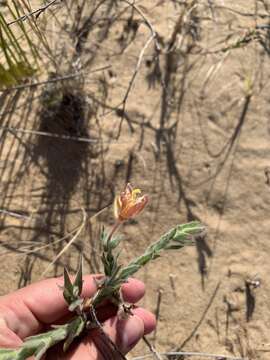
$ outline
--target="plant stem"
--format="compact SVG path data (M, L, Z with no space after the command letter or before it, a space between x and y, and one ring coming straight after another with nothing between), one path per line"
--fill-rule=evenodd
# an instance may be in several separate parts
M113 235L118 228L121 224L121 221L119 220L117 220L113 226L110 233L109 234L107 239L107 243L108 245Z

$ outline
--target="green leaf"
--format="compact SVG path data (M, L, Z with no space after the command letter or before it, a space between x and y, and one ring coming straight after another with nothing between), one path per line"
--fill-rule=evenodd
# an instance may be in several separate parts
M74 339L80 335L84 329L86 322L82 317L78 317L69 325L68 330L68 335L66 341L64 342L63 349L64 352L68 350L69 346L70 346Z
M101 232L100 237L103 247L104 251L107 251L108 249L107 245L108 241L108 235L107 231L106 231L104 226L103 225Z
M109 243L110 244L108 244L111 250L115 249L119 244L123 238L124 237L120 234L118 234L112 238Z
M179 242L185 245L193 242L193 240L190 236L198 235L203 232L205 228L201 223L197 221L195 221L177 226L176 231L174 235L172 240L178 242Z
M68 309L70 310L68 311L72 311L71 312L75 310L76 308L81 306L83 302L83 299L78 299L74 301L70 304Z
M185 246L181 244L172 244L174 245L169 245L164 249L169 250L178 250L183 248Z
M74 301L73 290L73 286L71 281L70 278L69 274L66 268L64 268L64 289L63 294L64 298L68 304L70 304Z
M73 292L74 296L80 296L82 291L83 283L82 267L83 259L81 255L79 262L79 266L75 279L73 286ZM74 289L75 287L75 291Z
M16 351L15 351L12 349L0 349L0 360L12 360L16 359Z
M82 291L83 284L82 265L82 258L81 256L79 263L79 265L78 270L73 283L71 281L70 276L66 268L64 268L64 289L63 294L64 298L69 305L73 305L69 308L74 310L76 308L75 303L80 304L81 298L80 300L80 296Z
M43 356L50 347L50 342L44 342L40 344L40 345L35 352L35 360L41 360Z
M122 270L120 274L120 278L123 280L124 280L128 279L131 276L136 272L138 271L138 270L141 266L142 265L134 264L130 264L130 265Z

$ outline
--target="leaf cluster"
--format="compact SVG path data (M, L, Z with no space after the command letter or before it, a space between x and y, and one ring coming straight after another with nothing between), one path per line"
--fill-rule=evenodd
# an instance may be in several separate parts
M162 251L169 250L178 250L184 248L182 247L193 245L195 236L201 234L205 229L200 222L194 221L186 224L178 225L170 230L165 234L156 242L147 247L144 253L140 256L133 260L125 267L119 265L119 251L114 255L113 251L115 248L114 244L120 241L112 237L111 239L103 233L102 238L104 246L103 249L102 260L106 277L102 286L93 299L94 307L105 298L108 297L113 297L120 298L116 295L121 286L125 282L138 271L149 262L159 257ZM113 244L111 248L111 243Z

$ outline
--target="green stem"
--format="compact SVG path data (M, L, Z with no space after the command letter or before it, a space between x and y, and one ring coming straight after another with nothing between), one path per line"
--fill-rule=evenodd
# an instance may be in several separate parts
M41 359L43 355L47 352L48 349L60 342L66 339L69 334L69 329L72 327L73 323L77 322L77 317L69 323L58 327L52 330L42 334L26 338L22 346L18 349L0 349L0 360L24 360L31 356L35 356L35 359L37 360Z
M107 240L107 247L113 235L121 224L121 221L117 220L113 226L110 233L109 234Z

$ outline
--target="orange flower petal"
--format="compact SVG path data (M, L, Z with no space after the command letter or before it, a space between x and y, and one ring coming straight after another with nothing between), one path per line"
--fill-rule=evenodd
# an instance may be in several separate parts
M121 196L116 197L114 204L114 213L116 218L121 221L127 220L137 215L143 210L146 205L148 201L148 195L138 196L142 193L140 189L133 189L130 183L128 183L124 191L119 195Z

